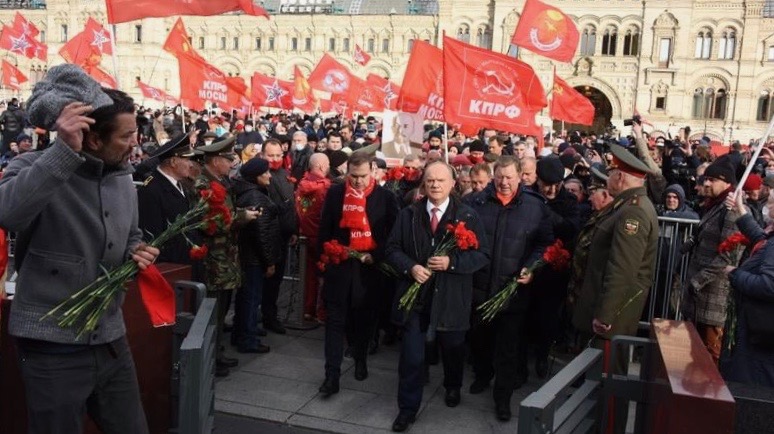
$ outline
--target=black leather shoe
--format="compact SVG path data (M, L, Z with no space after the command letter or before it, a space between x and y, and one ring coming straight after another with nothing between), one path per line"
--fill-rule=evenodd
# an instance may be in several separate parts
M538 359L535 363L535 368L536 374L539 379L544 379L547 377L548 373L548 360Z
M286 334L286 330L284 326L281 324L279 320L275 320L264 324L264 328L267 330L277 334Z
M216 360L217 365L221 366L225 366L227 368L232 368L237 366L239 362L239 360L235 358L223 357L220 358Z
M367 364L364 360L362 361L355 361L355 367L354 378L358 381L364 381L368 376Z
M329 397L334 394L338 393L340 388L338 379L334 379L331 377L326 377L324 382L318 390L325 398Z
M482 393L485 389L489 387L489 381L481 380L476 379L471 385L469 389L470 394L478 394Z
M374 355L378 352L379 346L379 341L378 336L376 339L372 340L369 344L368 351L368 355Z
M455 407L460 404L461 398L460 389L447 389L445 396L445 402L448 407Z
M260 337L266 337L267 335L267 331L265 329L261 328L259 328L257 332L257 335Z
M497 420L504 422L510 421L512 414L511 415L510 405L503 403L496 403L495 408Z
M270 352L270 347L267 345L261 344L256 345L258 346L250 347L241 347L236 350L241 353L257 354L261 354Z
M392 426L392 431L397 432L402 432L406 431L411 424L415 422L415 415L411 414L404 413L400 413L395 420Z
M215 376L220 378L228 376L230 372L229 368L224 366L218 366L216 362L215 375Z

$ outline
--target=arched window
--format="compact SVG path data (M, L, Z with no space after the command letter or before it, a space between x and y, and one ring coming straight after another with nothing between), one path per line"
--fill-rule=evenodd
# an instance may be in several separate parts
M733 59L735 54L736 38L734 30L729 28L723 32L719 41L718 59Z
M491 49L492 43L492 35L491 31L488 26L483 26L478 28L476 36L476 46L487 49Z
M470 31L469 27L465 24L463 24L458 28L457 33L457 39L464 42L469 43L470 43Z
M635 56L639 55L640 34L638 28L628 29L624 37L623 56Z
M772 108L772 94L768 91L762 91L758 99L756 114L756 121L769 121L773 113Z
M709 59L711 51L712 45L712 34L710 30L703 30L698 33L696 38L695 47L695 58L702 59Z
M587 26L583 31L581 35L580 50L580 55L585 56L593 56L595 52L596 36L596 29L592 26Z
M603 37L602 44L602 55L613 56L615 55L617 42L617 29L614 27L610 27L605 30Z
M413 38L408 40L407 48L407 52L411 52L413 48L415 39L414 40Z
M703 89L699 88L694 91L692 113L692 117L696 119L724 119L726 115L726 108L728 99L726 89L719 89L716 91L712 88Z

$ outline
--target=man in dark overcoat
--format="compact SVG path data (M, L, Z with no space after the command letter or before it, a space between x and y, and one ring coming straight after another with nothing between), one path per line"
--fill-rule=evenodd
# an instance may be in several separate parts
M361 257L348 259L338 264L328 264L323 275L323 300L327 314L325 338L325 381L319 390L325 397L339 392L339 380L344 349L345 329L352 348L352 355L355 362L355 379L362 382L368 375L366 360L367 346L376 326L378 291L380 287L380 273L376 265L384 259L384 252L388 237L398 213L397 199L390 191L378 185L372 176L371 166L372 154L358 152L349 157L347 178L344 183L331 186L324 200L318 236L319 250L322 254L326 242L335 241L359 253Z

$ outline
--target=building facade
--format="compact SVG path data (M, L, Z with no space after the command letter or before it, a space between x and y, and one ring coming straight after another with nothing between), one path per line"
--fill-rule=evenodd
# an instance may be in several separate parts
M518 57L534 67L548 91L554 72L589 97L598 109L594 129L598 131L611 124L626 132L622 122L637 111L654 125L656 132L675 135L680 127L690 125L694 136L705 136L724 142L760 138L774 109L774 0L705 0L549 0L575 20L582 39L572 63L560 63L510 46L510 39L518 21L525 0L258 0L272 14L272 20L237 14L208 17L183 17L195 49L224 72L249 78L255 70L285 79L291 77L295 64L308 74L325 52L330 53L362 78L373 72L401 83L413 42L422 39L441 46L443 34ZM116 25L117 59L105 58L102 65L106 71L116 71L120 86L141 101L136 79L176 94L179 90L178 62L161 47L176 17L148 19ZM82 30L88 16L106 24L105 0L49 0L32 2L0 1L0 22L9 23L20 4L24 15L39 27L49 47L49 63L9 56L30 79L19 96L25 97L49 66L64 62L57 53L63 42ZM356 44L371 54L372 60L363 68L352 59ZM539 118L544 125L551 125L545 110ZM6 88L4 96L12 96Z

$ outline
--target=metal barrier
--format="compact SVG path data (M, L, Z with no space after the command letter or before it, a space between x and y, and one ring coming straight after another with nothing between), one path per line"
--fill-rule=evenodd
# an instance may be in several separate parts
M529 395L519 406L518 434L544 434L562 432L585 433L597 432L601 411L599 406L602 390L603 351L592 348L587 348L538 390ZM573 387L581 378L583 382L578 388Z
M176 316L177 321L174 327L173 359L174 361L171 385L173 415L171 419L177 425L169 429L171 433L189 434L198 433L212 433L214 425L214 403L215 397L214 376L216 345L216 333L217 311L216 299L206 298L206 287L203 283L184 281L179 281L175 283L176 301L179 310ZM191 307L185 311L185 306Z
M319 327L319 323L312 321L308 321L304 319L304 306L306 274L307 237L299 237L297 242L294 246L289 246L282 291L286 293L288 298L287 308L283 321L286 327L297 330L309 330Z
M657 260L649 295L640 323L641 327L646 327L653 318L680 319L680 303L681 289L685 280L688 265L691 256L690 252L683 255L681 249L688 239L693 236L700 220L659 217L659 241L657 253Z

